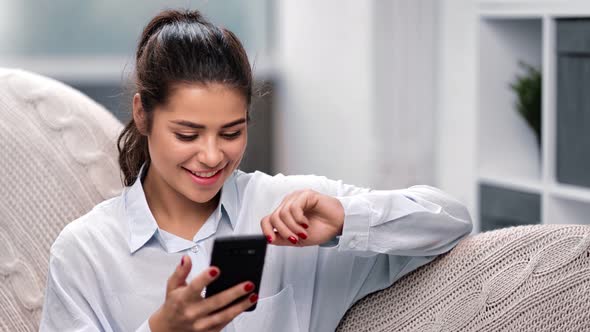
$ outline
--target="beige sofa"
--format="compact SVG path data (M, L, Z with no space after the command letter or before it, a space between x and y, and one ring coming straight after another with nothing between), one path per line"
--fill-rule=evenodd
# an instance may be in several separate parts
M350 309L341 322L338 331L525 331L590 331L590 226L580 225L544 225L509 228L483 233L463 239L452 251L401 279L388 289L367 296Z
M106 110L80 93L54 80L19 70L0 69L0 331L36 331L40 317L49 247L64 225L87 211L98 202L117 194L121 191L114 142L122 125ZM362 299L343 318L337 331L590 331L590 226L547 225L506 229L472 236L462 241L455 249L403 278L391 287Z
M97 203L120 192L121 188L114 142L122 126L110 113L79 92L53 80L23 71L0 69L0 331L37 331L38 327L47 272L50 246L66 223L88 211Z

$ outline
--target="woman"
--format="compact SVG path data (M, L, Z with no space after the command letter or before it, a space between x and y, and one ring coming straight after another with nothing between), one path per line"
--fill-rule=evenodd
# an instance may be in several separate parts
M119 137L120 164L126 187L121 196L105 201L64 229L52 247L41 331L220 331L333 331L346 310L357 300L374 291L385 288L404 275L449 250L471 230L470 216L463 206L438 190L424 186L392 191L372 191L316 176L269 176L259 172L247 174L237 170L246 148L248 115L252 92L252 74L246 54L239 40L230 31L214 26L195 11L166 11L153 18L143 31L136 55L136 93L133 99L133 118ZM212 241L217 235L264 234L269 242L261 287L258 293L252 293L254 285L247 281L205 300L201 295L203 289L223 272L213 266L208 266ZM244 300L223 310L217 310L247 294ZM254 312L243 312L256 301L258 306Z

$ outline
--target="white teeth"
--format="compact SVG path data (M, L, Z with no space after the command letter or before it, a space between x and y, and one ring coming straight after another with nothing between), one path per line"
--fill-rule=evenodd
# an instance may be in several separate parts
M201 173L193 172L191 170L191 173L199 177L206 178L207 178L211 177L217 173L217 171L209 172L205 173Z

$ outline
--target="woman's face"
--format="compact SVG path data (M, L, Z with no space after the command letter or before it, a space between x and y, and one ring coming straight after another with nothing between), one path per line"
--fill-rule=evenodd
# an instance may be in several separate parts
M155 182L160 186L166 186L194 202L205 203L213 199L220 190L225 181L239 165L247 145L246 99L235 90L220 84L196 85L178 85L171 94L168 102L154 110L152 127L148 137L148 141L151 163L147 176L155 176Z

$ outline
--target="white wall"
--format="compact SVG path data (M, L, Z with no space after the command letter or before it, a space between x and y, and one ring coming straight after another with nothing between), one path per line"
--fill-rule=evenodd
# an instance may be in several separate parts
M436 81L438 0L396 0L382 1L376 0L374 4L374 54L373 68L375 77L374 96L375 103L373 127L376 131L377 158L374 187L382 189L400 188L418 184L435 184L434 173L435 173L434 142L436 138L436 124L434 120L434 110L436 106Z
M476 120L475 116L477 83L476 79L477 43L476 6L477 2L472 0L446 0L439 3L439 29L438 96L437 119L438 137L436 145L437 182L439 187L453 195L466 204L472 213L476 213L475 162L476 147L475 140Z
M317 174L359 185L370 185L373 169L371 162L374 144L370 128L372 103L371 96L372 90L371 1L329 0L323 1L309 0L285 1L278 3L277 32L277 61L280 72L279 94L275 128L276 133L275 168L281 172L289 174Z
M338 0L316 1L311 0L295 1L283 0L278 7L277 62L280 73L276 128L276 146L274 163L278 171L290 174L305 173L319 174L350 183L378 188L397 188L419 183L434 184L434 155L433 148L436 130L433 116L436 97L435 64L436 60L435 33L437 28L436 0L410 0L372 1Z

